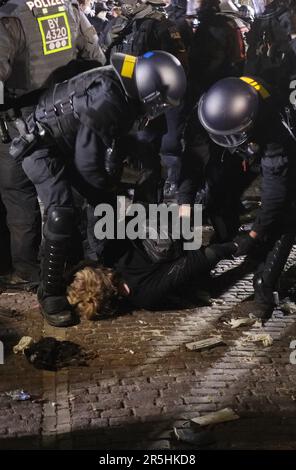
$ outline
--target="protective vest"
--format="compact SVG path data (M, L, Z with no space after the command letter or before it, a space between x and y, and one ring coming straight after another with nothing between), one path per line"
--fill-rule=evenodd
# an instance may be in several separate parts
M28 92L42 87L53 71L65 65L76 57L76 43L79 32L79 25L73 9L78 7L69 0L7 0L9 1L0 8L0 18L16 18L20 21L25 37L25 50L20 53L15 59L12 69L11 76L7 82L8 89L16 89Z
M66 143L71 150L75 144L76 136L81 122L89 127L100 136L106 146L110 146L114 137L114 129L110 126L110 122L116 121L117 113L116 107L105 100L117 91L122 96L123 90L112 66L107 66L90 70L79 75L67 81L57 84L52 88L43 94L35 111L34 121L39 123L56 142L62 146ZM98 112L94 111L97 102L100 104ZM122 127L130 124L128 118L126 123L122 123Z

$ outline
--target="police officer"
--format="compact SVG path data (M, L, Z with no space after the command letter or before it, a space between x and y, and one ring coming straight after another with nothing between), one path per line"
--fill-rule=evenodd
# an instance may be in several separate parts
M107 174L105 154L108 148L112 147L114 140L123 139L137 120L144 121L153 119L164 112L169 107L178 105L185 91L186 83L185 73L179 61L170 54L159 51L155 51L138 58L120 53L112 55L112 66L95 69L57 85L43 95L34 113L27 122L30 133L13 142L11 153L15 158L23 158L23 169L34 184L45 207L46 221L44 231L45 241L41 264L42 278L38 293L38 297L44 317L52 326L67 326L73 322L72 311L66 299L66 287L63 277L65 264L70 255L76 249L69 250L75 223L71 185L75 187L93 207L102 202L114 204L115 198L114 180ZM33 151L34 144L38 148Z
M125 16L128 16L129 21L111 48L112 52L120 52L138 55L154 49L163 50L176 56L182 63L185 56L184 46L181 40L180 34L174 23L168 20L164 7L166 6L165 0L148 0L148 2L140 3L127 2L131 8L125 10Z
M295 0L254 0L253 3L255 10L255 20L252 25L251 29L247 36L248 48L247 59L245 73L260 77L268 83L277 88L277 92L284 94L283 99L286 99L288 93L291 80L295 78L296 74L296 4Z
M262 318L269 316L275 305L275 300L273 294L278 288L278 281L295 239L296 223L295 204L296 200L295 183L295 160L296 140L291 127L279 106L277 94L272 95L262 82L246 76L239 78L227 78L217 82L200 100L198 111L200 121L213 141L222 147L231 151L238 160L241 158L248 162L260 157L262 174L261 195L261 206L255 222L249 234L236 240L238 245L236 256L251 255L260 261L254 282L256 308L253 312Z
M130 5L130 9L125 12L129 19L126 25L118 35L112 46L110 46L111 54L115 51L138 55L146 52L152 49L156 49L166 51L176 56L184 66L186 66L187 56L185 48L176 24L168 19L164 8L166 4L164 0L148 0L147 2L135 4L130 0L126 0ZM166 113L166 122L160 123L154 129L148 128L134 136L135 140L134 148L138 148L137 152L146 152L156 159L161 152L162 164L167 168L168 174L167 182L165 186L165 193L169 196L171 185L175 186L178 181L179 175L179 159L181 151L181 138L184 120L183 115L179 116L182 110L174 109Z
M0 79L5 85L9 98L14 99L45 86L53 72L69 63L78 57L103 62L104 57L97 43L98 39L88 21L78 8L77 3L67 0L10 0L1 2L0 13ZM19 123L19 111L5 114L6 124L2 118L2 141L0 145L0 194L7 213L6 221L9 228L13 269L20 279L34 283L38 282L38 270L37 256L40 240L40 230L41 224L39 206L34 186L30 182L25 175L21 167L9 157L8 133L6 131L6 125L12 138L15 132L14 123ZM31 112L28 106L23 108L23 118ZM1 218L1 225L5 224L5 219Z
M206 90L218 80L224 77L239 75L243 69L245 49L242 36L233 19L220 13L219 0L199 0L192 5L188 4L188 17L193 21L197 20L197 25L193 22L194 30L189 51L189 70L187 100L187 109L190 114L185 132L185 149L181 172L178 199L179 204L193 204L197 190L203 197L198 201L204 203L208 215L215 230L216 239L221 242L229 241L235 234L239 225L238 208L233 206L237 189L233 183L224 184L231 168L236 183L240 178L241 169L230 161L228 155L224 155L220 148L211 142L208 136L196 118L196 114L192 108Z

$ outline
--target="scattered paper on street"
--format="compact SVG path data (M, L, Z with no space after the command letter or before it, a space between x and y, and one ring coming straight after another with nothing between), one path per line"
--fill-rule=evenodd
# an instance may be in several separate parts
M244 332L244 334L248 337L244 339L246 340L244 341L258 342L262 342L263 346L267 347L272 345L273 343L273 339L270 334L266 334L264 333L260 334L256 334L249 332Z
M34 342L32 337L28 336L23 336L17 345L14 346L13 349L14 354L17 354L21 352L23 355L24 353L24 351L30 347L33 343Z
M225 344L221 336L217 336L217 337L208 338L206 339L186 344L186 347L188 350L195 351L213 348L213 347Z
M203 416L191 419L191 421L201 426L205 426L207 425L214 424L231 421L239 419L239 416L230 408L226 408L219 411L210 413Z
M256 320L255 319L247 318L239 318L237 319L231 319L228 321L224 322L224 324L231 327L231 329L235 329L240 327L243 326L250 326L254 324Z

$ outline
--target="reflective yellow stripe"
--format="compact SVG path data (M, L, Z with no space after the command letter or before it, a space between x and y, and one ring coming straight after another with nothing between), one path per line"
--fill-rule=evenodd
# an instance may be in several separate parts
M259 83L250 77L240 77L241 80L247 83L258 91L263 99L268 99L266 98L270 97L270 93Z
M121 72L121 76L127 78L132 78L134 71L134 70L136 63L136 58L135 56L127 55L126 56L124 60Z

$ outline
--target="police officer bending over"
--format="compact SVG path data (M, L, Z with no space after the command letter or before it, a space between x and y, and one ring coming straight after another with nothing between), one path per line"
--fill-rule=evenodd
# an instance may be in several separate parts
M87 72L55 86L43 95L34 113L27 122L30 133L15 141L11 151L15 158L24 158L22 166L25 172L34 184L40 198L45 206L46 221L44 231L45 240L41 263L42 278L38 291L38 297L44 316L52 326L66 326L72 324L72 310L66 299L66 287L63 279L64 267L69 255L69 246L75 223L71 185L75 187L93 207L102 202L114 203L113 180L109 177L105 167L106 150L112 146L113 141L127 134L137 119L143 120L152 119L163 113L168 108L179 104L185 91L186 83L185 73L179 61L173 55L156 50L138 58L119 53L112 56L112 65Z
M56 70L73 62L78 58L104 63L105 59L98 44L98 37L83 13L79 11L77 2L68 0L0 0L0 79L4 84L10 99L18 98L28 93L44 87L46 83ZM6 220L9 227L13 269L18 276L25 281L38 282L39 270L37 259L40 240L41 221L39 207L34 186L30 182L25 175L20 165L9 157L9 139L8 130L11 136L16 135L15 124L20 123L17 118L21 117L19 112L5 113L0 105L0 122L2 131L0 137L0 194L6 210L7 215ZM26 106L22 108L23 117L27 116L33 111L30 107L33 103L28 101ZM6 224L5 219L0 209L2 227ZM3 239L1 243L3 251L9 252L9 247L3 248Z
M164 0L149 0L145 3L137 2L139 3L132 2L131 8L128 13L128 21L109 48L109 53L120 52L136 55L140 55L150 50L156 49L165 51L170 53L177 57L185 67L187 64L187 55L184 44L176 24L168 19L164 8L166 4ZM149 158L159 159L160 153L163 166L167 169L168 176L165 186L165 195L169 198L173 197L179 180L180 165L182 150L181 141L185 118L183 110L183 106L166 112L166 126L159 123L156 128L146 128L145 130L134 135L134 143L133 147L138 149L138 152L146 152Z
M227 78L218 82L201 98L198 111L200 121L215 143L234 153L248 162L257 156L261 158L262 183L261 188L261 208L252 229L247 236L237 239L238 248L235 256L250 255L261 262L254 277L254 285L256 309L254 313L259 317L264 318L270 315L275 305L274 293L277 289L277 284L294 242L296 229L295 208L296 197L295 188L295 152L296 148L295 137L289 123L282 112L277 101L262 83L250 77Z

